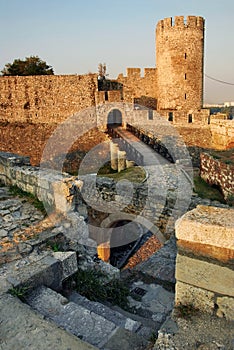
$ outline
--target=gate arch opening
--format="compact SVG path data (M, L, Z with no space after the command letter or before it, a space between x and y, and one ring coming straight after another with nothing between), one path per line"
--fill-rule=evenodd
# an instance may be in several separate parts
M113 109L108 113L107 122L107 127L109 128L113 128L117 127L122 126L123 122L122 121L122 112L118 109Z

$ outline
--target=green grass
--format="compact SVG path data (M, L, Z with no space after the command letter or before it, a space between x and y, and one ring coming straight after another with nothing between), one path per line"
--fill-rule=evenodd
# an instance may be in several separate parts
M29 290L29 287L14 287L10 289L9 288L8 293L11 294L13 296L18 297L21 301L25 301L25 298Z
M203 180L200 176L196 176L194 179L194 188L195 192L199 195L199 197L206 199L214 200L218 201L222 203L225 203L225 201L222 194L221 193L218 189L212 187Z
M66 282L66 286L69 288L75 289L77 292L92 301L104 301L109 302L114 305L118 305L121 307L128 307L128 300L129 290L121 280L115 279L106 284L105 281L107 276L100 271L95 270L91 269L83 270L79 269L75 275L71 279Z
M9 190L12 195L15 196L22 198L24 198L30 203L37 209L43 213L45 215L46 215L46 211L44 206L43 203L44 202L39 201L34 195L24 191L17 186L13 185L15 186L10 186Z
M146 174L145 169L139 166L134 166L124 170L120 172L113 171L111 168L109 163L108 163L102 167L99 171L97 175L97 176L102 177L107 177L113 179L117 181L124 180L128 180L134 183L140 183L144 181L146 177Z

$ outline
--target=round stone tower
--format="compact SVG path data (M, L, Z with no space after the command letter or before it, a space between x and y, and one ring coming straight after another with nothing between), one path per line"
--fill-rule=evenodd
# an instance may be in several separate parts
M177 110L192 111L202 109L203 101L203 76L204 54L204 20L202 17L190 16L185 20L183 16L176 16L173 23L172 18L167 18L158 22L156 30L156 52L158 83L158 110Z

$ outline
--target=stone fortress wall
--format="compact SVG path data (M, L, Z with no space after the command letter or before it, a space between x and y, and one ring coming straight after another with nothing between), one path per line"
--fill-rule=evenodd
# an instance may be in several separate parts
M117 79L118 83L122 84L122 89L103 91L98 90L98 74L53 76L30 76L0 77L0 130L1 134L0 145L0 150L14 152L31 157L33 164L37 164L40 159L44 146L57 125L76 113L91 107L96 108L96 117L98 125L101 117L105 126L107 124L106 115L100 117L99 109L107 111L110 103L122 104L131 103L137 112L141 105L157 111L174 125L185 139L189 146L224 149L233 147L233 123L227 120L217 121L212 121L209 116L209 110L202 108L203 88L204 18L189 15L186 21L183 16L176 16L173 23L172 17L159 22L156 30L157 66L150 68L145 68L143 77L140 68L127 68L127 75L120 74ZM100 136L95 142L95 135L92 135L94 145L99 142ZM148 120L147 112L144 119ZM138 118L137 113L132 119ZM81 126L84 120L79 120ZM141 122L145 122L141 117ZM81 145L85 140L78 144Z
M87 75L70 75L28 76L0 77L0 118L1 122L7 122L12 123L16 122L27 123L47 123L51 124L56 123L60 123L73 114L79 111L95 105L95 92L97 89L97 74L89 74Z

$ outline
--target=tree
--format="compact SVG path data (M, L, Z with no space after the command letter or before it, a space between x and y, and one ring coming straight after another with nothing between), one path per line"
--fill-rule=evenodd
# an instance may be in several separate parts
M25 60L17 59L14 60L12 64L11 63L7 63L4 68L1 72L3 76L13 76L20 75L18 76L39 75L53 75L54 73L53 68L46 63L46 62L41 60L38 56L29 56L31 57L26 57Z
M105 63L101 64L103 63L99 63L98 68L98 73L99 79L105 79L106 75L106 65Z

